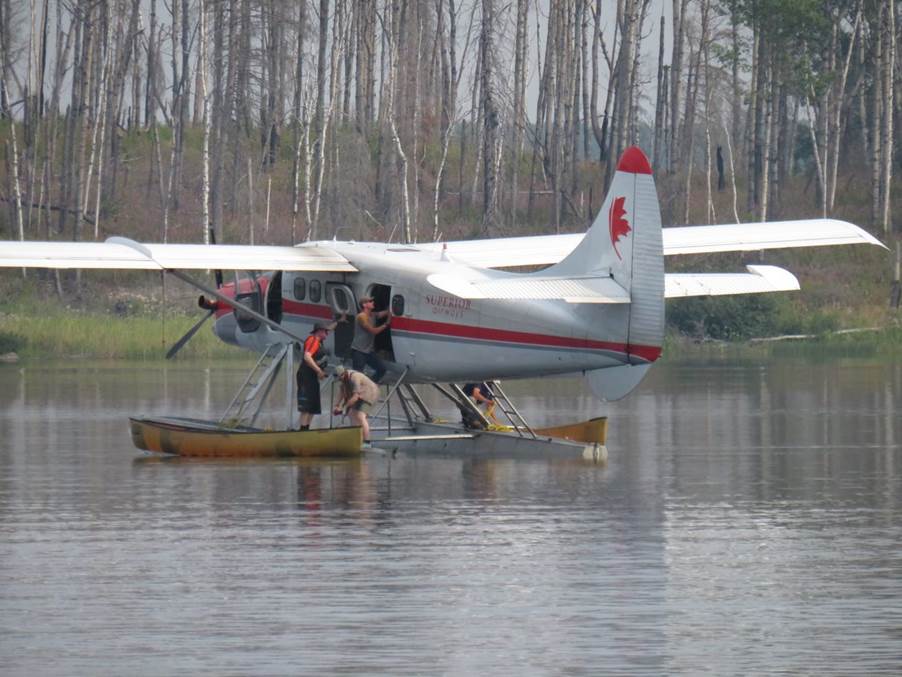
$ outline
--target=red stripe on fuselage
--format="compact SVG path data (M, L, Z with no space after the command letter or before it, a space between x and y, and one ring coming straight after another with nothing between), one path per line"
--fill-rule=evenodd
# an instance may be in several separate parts
M328 306L301 302L285 299L283 302L283 312L291 314L320 318L332 320L333 316L331 308Z
M570 349L601 350L634 355L650 362L657 360L661 354L661 348L656 346L641 346L618 343L517 331L414 319L407 317L393 317L391 327L401 331L439 336L501 342L529 346L557 347ZM332 320L332 310L327 306L284 300L284 311L288 314Z
M652 363L661 355L661 348L654 346L640 346L578 338L558 336L439 322L400 317L394 317L391 326L399 330L425 334L528 345L576 349L603 350L635 355Z

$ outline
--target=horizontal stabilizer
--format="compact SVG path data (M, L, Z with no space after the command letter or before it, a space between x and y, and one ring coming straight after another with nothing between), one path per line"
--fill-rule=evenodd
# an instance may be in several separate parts
M609 277L590 277L546 278L531 276L516 276L492 279L467 280L453 274L431 274L427 279L435 287L460 298L478 299L539 300L563 300L570 303L592 303L613 304L630 303L630 298L625 289Z
M755 265L747 266L748 273L708 273L702 274L682 273L678 274L670 273L665 274L665 298L676 298L694 296L708 296L789 291L801 289L797 278L787 270L775 266Z
M142 244L131 246L123 239L115 238L104 243L86 242L46 242L12 241L0 242L0 267L75 268L94 269L205 270L209 269L356 272L356 268L342 256L324 246L261 246L182 244Z

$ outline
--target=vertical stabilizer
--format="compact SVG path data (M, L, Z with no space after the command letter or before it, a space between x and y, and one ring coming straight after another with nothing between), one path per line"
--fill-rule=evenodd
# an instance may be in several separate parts
M664 270L660 210L650 164L644 153L636 146L627 149L621 157L607 196L595 220L583 240L567 257L543 273L563 277L610 276L630 294L627 336L629 363L646 363L655 359L660 352L664 331Z

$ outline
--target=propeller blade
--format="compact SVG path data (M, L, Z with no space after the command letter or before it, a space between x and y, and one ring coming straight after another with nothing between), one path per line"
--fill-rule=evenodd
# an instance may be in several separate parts
M212 309L197 322L172 346L166 354L165 358L170 359L187 343L204 323L216 312Z

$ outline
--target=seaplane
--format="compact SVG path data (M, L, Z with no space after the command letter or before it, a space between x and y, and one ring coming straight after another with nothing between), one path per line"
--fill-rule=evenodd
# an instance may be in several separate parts
M252 430L243 424L283 363L291 374L298 345L318 322L338 322L326 345L336 363L348 358L359 297L374 297L377 309L391 310L390 328L377 335L376 347L390 368L385 403L398 401L405 426L387 424L379 445L396 448L468 449L482 454L511 449L530 455L572 451L587 458L606 456L602 431L581 426L538 430L531 427L500 388L500 381L582 373L593 393L602 400L618 400L636 388L663 351L665 299L698 296L780 292L801 288L793 273L773 265L747 265L744 272L666 273L665 257L692 254L858 244L885 245L853 223L825 218L787 221L663 228L652 168L641 148L629 147L620 158L604 203L586 233L407 244L347 241L310 241L294 246L263 246L142 243L116 236L101 242L0 242L0 267L162 270L201 290L199 305L208 312L170 351L171 356L211 316L215 335L227 343L260 353L260 361L215 429ZM417 392L421 387L435 387L459 407L472 409L488 425L476 432L438 421ZM460 391L460 382L491 382L511 426L493 431L483 413ZM188 271L236 271L234 281L209 285L192 278Z

